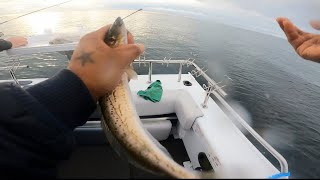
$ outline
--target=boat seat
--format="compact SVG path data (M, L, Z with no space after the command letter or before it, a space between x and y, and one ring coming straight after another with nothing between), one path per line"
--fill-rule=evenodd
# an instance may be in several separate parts
M169 114L174 113L177 115L179 123L183 129L187 130L191 128L195 120L199 117L203 116L204 114L188 92L184 90L164 90L162 97L160 101L155 103L147 100L137 95L137 91L132 91L132 95L136 108L137 112L139 116L147 116ZM142 120L145 128L158 140L162 140L167 139L170 134L172 126L171 122L167 120L154 120Z

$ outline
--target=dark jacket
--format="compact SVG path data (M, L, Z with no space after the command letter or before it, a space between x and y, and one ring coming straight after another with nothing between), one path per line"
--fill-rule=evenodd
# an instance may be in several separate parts
M11 48L12 47L12 43L8 41L1 39L0 40L0 51L6 50Z
M73 131L76 127L84 124L95 109L96 104L88 90L81 80L72 72L65 69L60 72L55 76L25 90L12 83L6 83L0 84L0 105L1 109L0 114L0 177L55 177L57 163L61 160L67 159L72 151L74 143Z

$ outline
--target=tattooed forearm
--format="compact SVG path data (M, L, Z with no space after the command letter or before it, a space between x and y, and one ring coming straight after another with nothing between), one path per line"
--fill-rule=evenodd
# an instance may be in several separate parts
M95 52L86 52L82 51L81 54L77 59L79 59L81 61L81 65L84 66L86 63L91 62L89 63L94 63L94 61L91 57L91 55Z

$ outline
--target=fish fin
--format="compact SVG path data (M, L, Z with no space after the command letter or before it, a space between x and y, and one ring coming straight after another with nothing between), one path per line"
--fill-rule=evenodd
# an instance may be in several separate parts
M129 79L137 80L138 79L138 75L137 74L133 68L132 63L129 68L127 68L125 72L126 72L128 76L128 80Z
M138 168L153 174L159 174L159 173L149 169L148 167L141 164L137 161L133 159L127 151L119 142L113 134L109 128L103 116L101 118L101 126L106 136L109 143L112 148L118 155L121 159L126 160L132 165ZM158 146L162 151L163 149ZM159 141L158 143L160 144Z
M104 131L105 134L110 145L113 149L119 156L125 158L123 159L128 158L129 158L125 152L125 151L113 135L112 133L105 122L103 115L101 118L101 126Z
M159 141L152 136L149 131L145 129L145 131L146 133L153 142L153 144L154 142L156 146L165 154L172 159L173 159L171 155L165 147L159 143Z

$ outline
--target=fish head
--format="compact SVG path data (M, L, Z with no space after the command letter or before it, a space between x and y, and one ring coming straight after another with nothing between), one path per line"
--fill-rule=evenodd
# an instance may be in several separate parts
M118 17L114 22L110 28L105 38L105 42L109 47L113 48L117 47L122 44L127 44L127 30L123 21L121 17Z
M127 32L128 33L122 18L120 17L118 17L114 22L110 28L104 40L107 45L112 48L115 48L122 44L128 44L127 36ZM130 64L130 66L125 70L128 76L128 81L131 79L137 79L137 74L134 70L132 64Z

